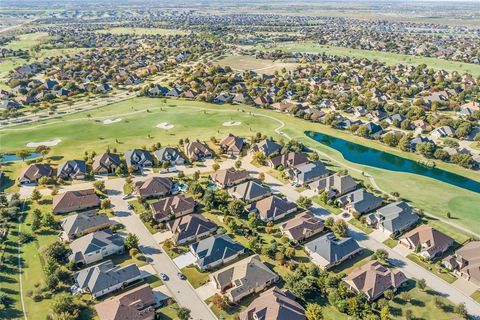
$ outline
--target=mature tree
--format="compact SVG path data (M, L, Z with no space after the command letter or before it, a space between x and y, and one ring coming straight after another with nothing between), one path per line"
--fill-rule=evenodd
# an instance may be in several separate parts
M237 160L236 162L235 160L235 167L237 170L241 168L242 164L242 161L241 160Z
M127 250L129 250L133 248L138 248L139 240L137 235L130 233L125 237L124 243Z
M386 262L387 261L389 257L389 253L384 249L377 249L374 255L374 257L382 262Z
M53 261L58 262L62 262L65 258L68 252L68 250L63 242L59 241L55 241L46 248L43 253L46 258L51 258Z
M255 153L254 153L253 157L253 161L261 165L265 164L266 158L266 157L263 152L259 151Z
M244 204L242 201L235 199L231 201L230 202L228 205L228 212L232 215L237 216L241 216L244 212Z
M454 307L454 312L458 314L464 318L467 318L467 311L465 303L460 303Z
M399 141L394 133L390 132L386 134L385 134L383 138L383 142L388 145L392 147L394 147L398 145Z
M417 285L420 290L423 291L426 289L426 283L425 279L421 279L417 281Z
M28 157L30 153L26 150L18 150L16 153L17 158L21 158L23 161Z
M32 220L31 226L31 230L35 232L36 231L41 228L42 214L40 210L39 209L35 209L32 214L33 215Z
M323 315L321 307L318 304L314 303L308 303L307 306L305 314L307 320L321 320L323 319Z
M45 228L51 229L55 229L57 226L55 219L51 213L47 212L43 215L42 224Z
M346 237L348 232L348 226L346 222L342 219L338 219L333 223L332 230L337 237Z
M309 198L304 196L300 196L297 200L296 202L298 206L302 208L307 209L312 206L312 200Z
M177 316L178 316L180 320L188 320L190 318L191 310L187 308L183 307L180 307L177 312Z
M102 180L98 180L93 183L94 188L100 192L103 193L107 192L106 191L105 182Z
M65 292L66 293L61 293L55 296L51 305L53 312L57 319L77 319L80 313L80 308L78 304L74 301L74 297L70 294Z
M4 292L0 292L0 305L2 309L8 309L13 302L9 295L8 295Z
M416 145L416 151L421 154L427 158L433 158L435 150L435 146L433 143L427 142L421 142Z
M333 217L327 217L327 219L326 219L324 224L325 224L326 227L331 229L333 227L334 221L335 221Z
M42 194L35 188L32 192L31 198L33 201L38 203L38 201L42 198Z
M214 163L212 166L212 168L215 172L219 170L220 169L220 165L218 163Z
M380 319L383 320L389 320L390 318L390 310L388 305L384 306L381 310L380 315Z

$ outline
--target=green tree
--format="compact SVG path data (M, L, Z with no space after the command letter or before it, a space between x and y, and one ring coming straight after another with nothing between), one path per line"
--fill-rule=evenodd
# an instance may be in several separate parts
M42 194L35 188L32 192L32 193L31 197L32 201L39 203L37 202L42 198Z
M423 291L426 289L426 283L425 279L421 279L417 281L417 285L420 290Z
M42 214L40 210L39 209L35 209L32 214L33 215L32 220L31 226L31 230L35 232L36 231L41 228Z
M188 320L190 318L191 310L187 308L183 307L180 307L177 312L177 316L178 316L180 320Z
M307 306L305 314L307 320L321 320L323 319L323 315L321 307L318 304L314 303L308 303Z
M16 153L16 157L21 158L24 162L25 158L27 158L28 157L30 153L28 151L24 150L18 150Z
M125 237L124 244L126 249L129 250L133 248L138 248L139 239L138 238L135 234L130 233Z
M235 161L235 167L237 170L241 168L242 164L243 163L239 160Z
M458 314L464 318L467 318L467 311L465 303L460 303L454 307L454 312Z
M51 229L55 229L57 225L55 219L51 213L48 212L43 215L42 224L45 228Z
M297 200L296 202L299 207L306 209L310 208L312 204L312 200L309 198L304 196L300 196Z
M212 168L215 172L219 170L220 169L220 165L218 163L214 163L212 166Z
M229 213L232 215L237 216L241 216L244 212L244 203L239 200L233 199L235 200L230 201L227 208Z
M374 255L374 257L382 262L386 262L387 261L389 257L389 253L384 249L377 249Z
M332 230L336 236L342 238L347 236L348 232L348 226L346 222L342 219L338 219L333 223Z
M380 319L383 320L389 320L390 318L390 310L388 305L384 306L381 310L380 315Z

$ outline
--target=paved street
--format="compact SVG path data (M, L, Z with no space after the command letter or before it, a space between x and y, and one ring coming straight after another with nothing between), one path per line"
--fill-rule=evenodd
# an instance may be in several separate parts
M116 217L115 220L125 225L128 231L136 234L139 239L140 249L154 268L158 274L163 273L169 277L169 280L164 281L165 285L169 290L179 305L187 307L191 310L191 315L194 320L212 320L216 318L188 281L182 280L176 274L180 271L167 254L162 251L152 235L146 228L141 221L133 212L129 210L127 201L122 199L123 179L113 179L106 182L109 197L111 200Z

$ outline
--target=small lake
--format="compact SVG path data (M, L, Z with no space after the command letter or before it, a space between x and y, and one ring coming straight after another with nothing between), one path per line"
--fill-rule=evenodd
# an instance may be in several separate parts
M428 177L465 189L475 192L480 193L480 182L452 173L436 168L428 167L414 161L386 152L371 148L338 138L315 132L306 132L307 136L322 144L334 149L340 152L346 160L355 163L388 170L411 173Z
M9 162L17 161L22 160L22 159L18 157L14 154L4 154L4 155L0 157L0 162L4 163ZM31 153L24 159L27 160L31 160L40 157L41 154L39 153L33 153L35 152Z

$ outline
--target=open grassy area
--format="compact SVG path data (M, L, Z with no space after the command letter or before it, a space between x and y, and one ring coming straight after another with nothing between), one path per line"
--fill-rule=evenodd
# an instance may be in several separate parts
M437 58L425 57L370 50L355 49L351 48L332 46L322 45L309 41L299 41L297 42L287 42L279 43L273 46L262 47L260 48L278 49L290 52L326 53L331 55L348 56L360 58L375 59L390 65L400 64L411 65L416 65L425 64L429 67L436 69L441 69L452 72L453 71L457 71L460 73L469 73L475 76L480 75L480 65L453 61L450 61Z
M252 56L226 56L215 62L221 66L229 66L233 69L241 71L250 70L260 73L268 74L272 74L276 71L281 72L283 68L288 71L293 70L301 64L294 63L285 63L283 62L264 59L258 59Z
M186 267L180 270L186 276L188 280L192 285L195 288L201 287L209 281L209 273L207 272L200 272L196 267L192 266L188 267Z
M182 30L173 29L153 28L136 28L120 27L116 27L114 28L96 31L100 33L123 34L134 34L153 35L151 34L158 35L171 35L186 34L186 32Z
M426 269L442 279L449 283L453 283L453 282L458 279L453 275L440 266L435 263L429 263L422 260L418 255L414 254L411 254L406 257Z
M176 319L178 318L177 313L177 312L179 308L178 304L174 303L174 304L166 306L161 308L156 311L157 319L160 320L171 320Z
M379 169L346 161L340 152L318 143L304 135L305 130L317 131L418 161L421 157L412 153L405 153L376 141L368 140L316 123L312 123L280 113L243 106L219 106L205 103L179 100L168 100L165 105L162 99L134 98L96 110L62 117L33 124L0 130L0 152L12 152L24 148L26 143L33 140L44 141L56 138L62 139L61 143L52 148L51 154L68 159L82 156L86 150L101 152L109 146L121 152L129 148L142 146L160 142L164 145L177 145L179 138L194 137L208 141L212 135L222 137L230 132L245 137L251 136L258 131L278 139L275 129L285 124L280 131L321 152L321 158L329 158L332 163L348 168L350 175L369 183L361 171L372 175L379 187L388 192L399 192L402 198L425 211L444 218L448 210L456 218L451 221L475 232L480 233L480 221L477 217L480 200L477 193L432 179L418 175ZM437 167L480 181L480 172L464 169L452 164L438 163ZM154 127L160 122L170 122L176 126L168 131ZM233 120L242 122L241 126L223 127L223 122ZM104 125L102 120L118 118L123 121L110 125Z
M48 33L44 32L36 32L38 33L33 33L25 34L18 36L18 40L15 40L10 42L4 46L3 47L7 49L18 50L27 50L33 48L34 46L39 44L49 38Z

